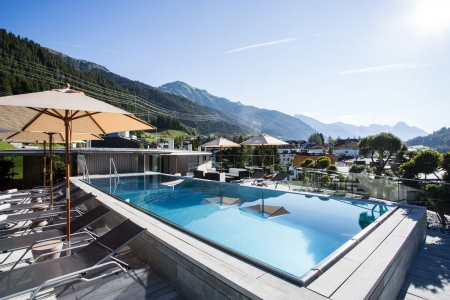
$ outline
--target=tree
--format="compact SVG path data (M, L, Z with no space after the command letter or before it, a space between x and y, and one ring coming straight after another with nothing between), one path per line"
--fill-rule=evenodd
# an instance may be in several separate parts
M198 137L196 139L191 141L192 145L192 149L193 151L197 151L198 148L201 144L202 146L202 140L200 136L196 136Z
M425 174L425 180L427 174L433 173L441 166L443 159L442 155L438 152L434 150L425 150L420 152L410 160L400 165L400 169L403 173L403 177L412 179L422 173Z
M316 142L321 145L324 145L324 137L322 133L314 133L308 138L308 142L311 143Z
M18 173L14 173L13 171L15 164L13 160L11 159L2 159L4 160L0 160L0 188L2 189L7 186L10 181L11 183L11 181L15 175L18 175Z
M315 164L313 159L308 158L304 160L300 165L301 167L306 168L313 168Z
M332 154L334 149L334 145L336 144L336 140L335 140L330 136L328 136L327 143L329 149L329 153Z
M350 168L349 171L351 173L362 173L367 171L367 169L366 165L353 164Z
M359 145L359 149L361 154L365 155L370 155L373 164L375 165L374 156L377 152L379 160L376 166L375 175L381 175L383 171L385 166L389 160L392 156L394 154L401 150L403 146L402 140L396 136L390 133L380 133L380 134L368 136L360 140Z
M327 172L329 175L337 172L338 170L338 168L334 165L330 165L327 169L326 168Z
M448 153L443 154L443 159L441 165L441 167L445 172L442 179L447 182L450 182L450 152L446 152Z
M321 169L325 169L329 167L331 164L331 159L329 157L325 156L320 156L316 161L316 167Z
M438 152L434 150L423 150L425 151L420 151L412 160L413 165L414 163L414 169L417 174L421 173L425 174L425 180L427 174L434 173L441 164L443 159L441 154Z

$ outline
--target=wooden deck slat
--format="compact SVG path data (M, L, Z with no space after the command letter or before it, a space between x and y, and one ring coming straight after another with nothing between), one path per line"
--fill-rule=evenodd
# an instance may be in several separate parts
M433 231L428 230L426 242L415 258L412 264L406 279L398 296L397 300L409 299L413 300L424 299L450 299L450 236Z

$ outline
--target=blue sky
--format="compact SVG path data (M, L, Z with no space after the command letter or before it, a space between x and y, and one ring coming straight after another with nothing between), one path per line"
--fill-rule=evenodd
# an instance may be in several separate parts
M375 123L393 125L400 120L430 132L449 125L448 119L450 87L450 0L306 1L126 1L79 1L2 1L0 5L0 27L73 57L98 63L123 76L155 86L179 80L218 96L258 107L277 110L291 115L306 114L326 123L341 122L363 126Z

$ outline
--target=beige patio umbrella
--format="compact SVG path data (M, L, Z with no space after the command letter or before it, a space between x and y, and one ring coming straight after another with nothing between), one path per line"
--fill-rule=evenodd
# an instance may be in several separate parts
M238 147L242 146L222 137L219 137L219 138L206 143L202 145L201 146L201 147L208 148L219 148L220 150L220 172L222 172L222 148L225 147Z
M44 169L43 167L44 175L44 182L43 186L45 191L46 185L46 143L49 142L49 152L50 156L49 160L49 168L50 182L49 186L50 194L50 207L54 206L53 205L53 169L52 165L53 161L52 153L52 148L53 143L65 143L65 133L45 132L18 132L6 138L6 141L11 142L23 142L44 143ZM86 140L102 140L102 138L96 134L76 133L72 133L72 142L80 142Z
M14 132L15 131L10 129L4 128L0 128L0 133L10 132Z
M65 89L48 91L10 96L0 97L0 128L8 128L18 131L53 132L63 132L67 138L65 142L66 175L67 223L67 240L70 247L70 168L69 153L70 133L86 133L103 134L131 130L142 130L155 129L155 127L135 117L130 113L106 103L84 95L84 93L79 92L69 89L67 83Z
M262 172L264 175L264 145L277 145L275 146L283 145L287 145L289 144L285 142L268 135L262 132L261 134L239 144L244 145L262 146Z

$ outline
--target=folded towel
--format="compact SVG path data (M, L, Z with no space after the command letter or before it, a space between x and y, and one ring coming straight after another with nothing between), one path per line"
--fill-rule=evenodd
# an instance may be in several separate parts
M11 195L1 195L0 198L0 200L4 199L8 199L11 198Z
M18 191L18 189L9 189L11 190L7 190L4 192L9 193L14 193Z
M0 206L0 210L2 210L7 209L11 207L11 204L9 203L4 203L6 204L1 204Z

